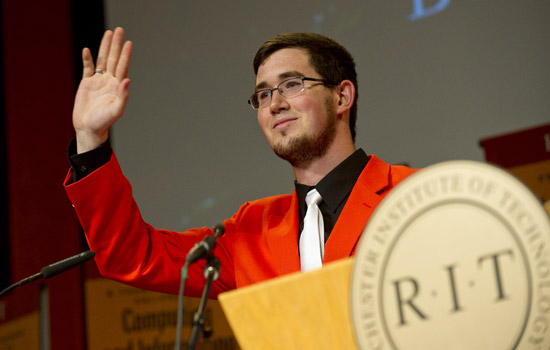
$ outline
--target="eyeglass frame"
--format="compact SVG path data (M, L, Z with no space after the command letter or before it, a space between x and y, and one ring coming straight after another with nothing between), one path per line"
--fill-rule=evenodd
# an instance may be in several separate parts
M247 102L254 110L258 110L262 108L270 106L272 101L274 91L277 90L282 97L287 98L291 98L299 95L305 90L305 86L304 81L312 81L319 82L326 86L334 86L339 85L324 79L313 78L307 77L301 77L297 76L295 77L291 77L286 79L282 81L274 88L261 89L254 92L250 97ZM287 97L283 94L285 92L280 90L280 86L289 81L295 79L300 79L301 81L302 89L294 95ZM270 100L268 104L263 107L258 106L258 108L255 108L252 102L252 98L260 92L266 92L269 91L269 96Z

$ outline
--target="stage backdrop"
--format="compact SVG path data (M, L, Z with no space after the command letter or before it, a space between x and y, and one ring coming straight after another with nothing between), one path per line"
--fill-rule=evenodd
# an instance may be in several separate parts
M107 27L124 26L135 47L131 71L131 96L125 115L113 130L113 144L125 173L134 186L134 193L145 219L156 227L180 230L204 225L211 226L232 215L243 202L264 196L292 192L294 178L289 166L273 154L264 139L256 120L256 114L246 102L256 83L251 63L256 50L266 39L283 32L309 31L328 35L345 45L355 57L359 76L359 105L357 145L391 163L407 163L417 168L449 159L484 160L479 142L482 138L542 124L550 120L550 2L543 0L418 0L360 1L343 0L258 2L254 1L164 1L106 0L105 5Z

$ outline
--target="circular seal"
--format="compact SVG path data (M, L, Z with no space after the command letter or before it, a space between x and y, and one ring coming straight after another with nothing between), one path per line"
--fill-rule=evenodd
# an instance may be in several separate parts
M505 171L490 165L471 161L452 161L433 165L412 175L391 191L374 212L364 231L355 256L351 279L351 314L356 341L360 349L550 349L550 221L540 202L521 182Z

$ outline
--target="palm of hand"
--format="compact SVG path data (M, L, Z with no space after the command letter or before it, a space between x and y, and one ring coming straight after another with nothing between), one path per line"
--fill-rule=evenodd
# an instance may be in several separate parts
M107 73L105 74L95 74L90 77L83 78L77 92L73 114L73 123L76 130L94 133L101 133L105 131L122 115L123 109L121 98L117 94L120 82L115 77Z

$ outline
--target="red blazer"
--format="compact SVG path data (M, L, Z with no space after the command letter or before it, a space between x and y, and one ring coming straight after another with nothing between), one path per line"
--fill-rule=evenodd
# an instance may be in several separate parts
M144 222L133 198L130 184L121 171L114 153L109 162L78 182L70 184L70 173L65 180L65 188L84 229L90 248L96 252L96 263L103 276L144 289L178 294L181 271L187 253L193 245L207 234L212 234L211 229L205 227L184 232L157 230ZM297 197L295 193L260 199L245 203L233 217L224 221L226 232L219 240L214 252L221 262L221 277L213 284L211 297L216 297L219 293L294 272L300 271L298 240L298 210ZM374 209L390 189L415 170L402 166L391 166L373 155L360 175L336 224L325 246L324 263L352 256L364 227ZM190 296L200 296L204 282L203 271L204 261L191 265L184 293Z

